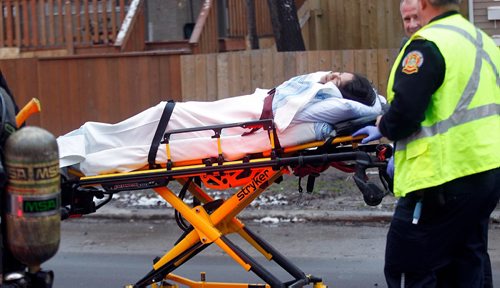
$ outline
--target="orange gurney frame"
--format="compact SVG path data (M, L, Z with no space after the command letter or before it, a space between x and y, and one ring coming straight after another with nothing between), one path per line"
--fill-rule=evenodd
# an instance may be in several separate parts
M301 287L312 285L316 288L326 287L320 278L305 273L264 240L250 230L236 216L272 184L280 182L282 175L288 173L292 168L297 174L306 175L309 167L315 167L321 171L332 166L347 172L353 172L355 182L363 194L365 202L370 205L378 205L382 199L390 190L390 182L385 170L387 163L386 159L393 155L390 146L382 144L359 145L361 137L341 136L348 135L355 129L374 121L373 116L348 122L335 126L335 135L325 141L318 141L292 147L278 148L273 120L263 120L241 123L210 126L170 131L164 134L163 142L166 146L168 161L159 168L78 178L62 184L62 203L67 207L66 216L71 216L92 213L110 201L115 192L143 189L152 189L168 202L175 210L181 221L187 221L190 225L179 225L184 231L171 250L155 260L151 271L136 283L126 287L180 287L176 283L193 287ZM201 281L195 281L173 274L174 270L214 243L246 271L253 271L265 284L227 283ZM248 128L260 127L268 132L271 146L271 151L252 154L239 161L224 161L220 138L222 129L237 126ZM190 132L199 130L212 130L217 141L218 157L180 163L170 161L169 140L172 134ZM268 260L272 260L284 269L293 278L284 283L225 236L232 233L238 234ZM203 185L207 187L221 190L236 187L240 188L226 199L214 199L203 189ZM370 168L378 169L383 188L370 182L365 172ZM178 196L167 186L173 179L183 186ZM192 208L182 200L186 192L190 192L194 199ZM95 204L94 197L104 199ZM103 189L96 189L97 185Z

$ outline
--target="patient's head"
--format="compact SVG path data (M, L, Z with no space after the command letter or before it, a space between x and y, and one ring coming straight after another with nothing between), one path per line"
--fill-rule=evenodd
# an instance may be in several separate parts
M320 83L325 83L330 81L337 86L342 94L343 98L348 99L362 103L366 105L371 106L375 103L376 96L376 92L370 82L367 78L361 75L356 73L342 72L331 72L321 77Z

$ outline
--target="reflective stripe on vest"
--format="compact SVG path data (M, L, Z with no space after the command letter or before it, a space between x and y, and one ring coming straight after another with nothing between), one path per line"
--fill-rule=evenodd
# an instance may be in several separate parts
M397 142L396 151L406 150L407 143L423 138L429 137L447 132L450 128L476 120L487 117L500 114L500 104L493 103L476 107L471 109L467 109L478 89L483 60L485 60L493 70L496 77L496 82L500 87L500 82L499 73L491 58L483 48L483 41L481 32L476 28L477 39L461 28L449 25L437 24L427 29L446 29L457 33L464 37L476 47L475 65L473 70L472 75L467 84L454 111L450 117L446 119L427 127L423 126L420 131L415 134Z

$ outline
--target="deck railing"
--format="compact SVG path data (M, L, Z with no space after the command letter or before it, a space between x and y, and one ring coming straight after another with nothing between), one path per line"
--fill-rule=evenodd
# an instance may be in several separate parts
M64 49L67 54L92 53L89 49L100 48L107 48L106 52L115 52L144 51L145 47L145 18L144 0L0 0L0 48L19 48L20 52L53 50ZM219 51L217 24L217 1L211 0L205 0L203 4L191 37L187 44L193 53L213 53Z
M98 45L108 45L114 43L119 30L127 12L131 0L13 0L1 0L0 27L0 48L9 47L16 47L28 50L80 47Z
M205 53L215 53L219 51L217 24L217 6L216 8L217 1L213 0L205 0L203 4L199 14L192 34L189 40L189 44L194 54Z

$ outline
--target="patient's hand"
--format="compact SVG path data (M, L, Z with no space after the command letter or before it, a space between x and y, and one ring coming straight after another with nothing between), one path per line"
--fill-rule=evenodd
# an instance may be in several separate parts
M338 72L330 72L321 77L319 83L325 84L328 82L332 82L335 86L340 87L341 87L354 79L354 74L350 73Z

